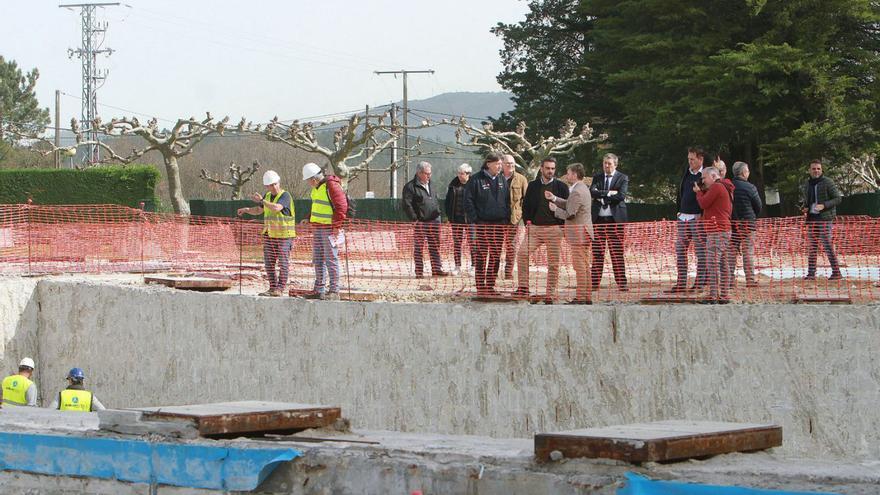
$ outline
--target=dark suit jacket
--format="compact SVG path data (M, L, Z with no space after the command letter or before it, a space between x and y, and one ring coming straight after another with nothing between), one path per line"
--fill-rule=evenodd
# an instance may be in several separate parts
M596 223L603 201L610 206L613 219L617 223L623 223L628 221L625 199L628 189L628 176L617 170L611 180L610 187L605 190L605 175L604 171L593 176L590 191L592 198L592 220ZM616 194L609 196L606 194L610 190L616 191Z

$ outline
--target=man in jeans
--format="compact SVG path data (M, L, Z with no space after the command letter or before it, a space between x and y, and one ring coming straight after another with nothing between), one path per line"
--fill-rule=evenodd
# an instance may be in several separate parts
M677 217L675 251L677 271L677 279L675 285L666 291L670 293L679 293L702 290L706 282L705 237L698 221L703 212L697 200L694 185L700 183L703 169L704 151L699 148L693 147L688 149L687 157L688 161L688 166L683 174L677 199L678 210ZM687 284L688 248L693 243L697 257L696 278L694 285L689 290Z
M252 199L260 205L247 208L238 208L237 214L263 215L264 219L264 264L269 283L269 289L259 295L276 297L282 295L288 281L289 267L289 254L292 248L293 239L296 235L294 207L290 193L282 189L280 185L280 176L274 171L268 169L263 176L263 183L267 190L265 196L255 193Z
M748 164L737 160L732 167L734 177L733 182L734 187L732 239L729 251L729 262L731 278L731 284L735 276L738 256L741 252L746 283L746 287L756 287L757 283L755 277L753 260L754 252L754 241L756 226L756 220L762 209L763 205L757 190L748 180L750 173Z
M313 292L305 298L339 300L339 288L338 284L340 268L338 254L338 247L343 238L342 229L348 207L348 203L339 178L332 175L325 176L321 168L312 162L303 166L303 179L312 187L311 198L311 209L309 221L313 231L313 248L312 253L315 270L315 280ZM326 272L329 277L329 287L325 289L324 276Z
M403 187L402 196L402 207L409 220L414 222L413 235L413 253L416 278L423 278L423 250L427 243L431 265L432 276L436 277L449 275L442 268L441 258L439 253L441 216L438 198L431 181L432 168L430 162L424 161L417 164L416 176Z
M726 255L731 233L731 217L733 184L722 182L718 169L714 167L708 167L702 171L702 184L696 183L691 187L703 212L699 222L706 237L706 263L709 292L709 298L705 302L712 304L724 304L728 302L727 259Z
M802 185L801 191L802 195L801 210L806 216L806 221L808 248L808 271L804 280L815 280L818 249L820 242L824 250L833 271L828 280L838 280L842 277L838 261L832 245L832 224L836 214L836 207L841 201L841 196L834 182L823 175L822 164L820 160L812 160L809 170L810 179Z

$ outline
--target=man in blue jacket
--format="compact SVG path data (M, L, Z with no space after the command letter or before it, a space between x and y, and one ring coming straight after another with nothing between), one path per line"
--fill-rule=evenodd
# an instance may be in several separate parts
M502 297L495 289L500 262L504 230L510 222L510 196L505 178L501 173L503 159L501 155L491 152L485 159L483 168L466 183L465 206L468 221L476 225L474 231L475 280L478 297Z

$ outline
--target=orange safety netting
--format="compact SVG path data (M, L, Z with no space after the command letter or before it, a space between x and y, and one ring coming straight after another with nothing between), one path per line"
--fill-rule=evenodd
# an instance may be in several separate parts
M684 257L675 255L681 223L674 221L595 225L596 240L590 246L569 242L577 233L557 227L486 225L421 224L356 220L346 223L343 237L334 237L338 254L338 288L343 298L350 292L375 294L384 299L430 298L443 299L477 295L513 300L518 288L527 286L533 300L544 301L550 281L552 300L559 303L586 296L597 302L633 302L682 298L700 300L725 297L735 302L786 302L799 298L851 299L856 302L880 300L880 219L865 217L839 217L831 226L794 217L757 220L752 224L734 225L734 232L725 237L697 228ZM234 276L245 271L262 274L264 258L262 223L237 219L156 214L114 205L76 205L70 206L0 205L0 275L79 273L186 271L224 272ZM305 292L312 291L316 274L313 258L314 228L300 223L291 250L288 288ZM746 248L752 243L752 270L744 270L742 255L738 255L735 271L730 271L735 243ZM413 241L423 246L422 277L417 277ZM582 258L589 266L580 278L581 293L573 263ZM835 269L825 249L829 239L839 269ZM681 262L686 260L686 283L677 279ZM810 273L809 252L816 251L814 273ZM704 287L670 293L672 287L689 288L696 283ZM600 250L604 255L602 270L595 270ZM480 260L487 269L474 270ZM434 270L446 272L448 276L437 276Z

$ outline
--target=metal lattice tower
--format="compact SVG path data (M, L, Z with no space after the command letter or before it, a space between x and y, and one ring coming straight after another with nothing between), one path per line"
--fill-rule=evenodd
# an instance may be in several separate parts
M81 8L81 27L82 32L81 47L77 49L68 49L69 57L77 56L82 62L82 72L81 124L84 135L88 141L98 141L98 134L93 123L97 115L97 90L99 86L106 78L108 70L99 71L97 64L97 55L102 54L112 55L113 50L102 46L108 25L106 21L98 25L95 14L97 7L116 6L121 4L104 2L99 3L65 4L58 6L62 8ZM100 160L100 149L96 144L89 148L85 161L94 163Z

